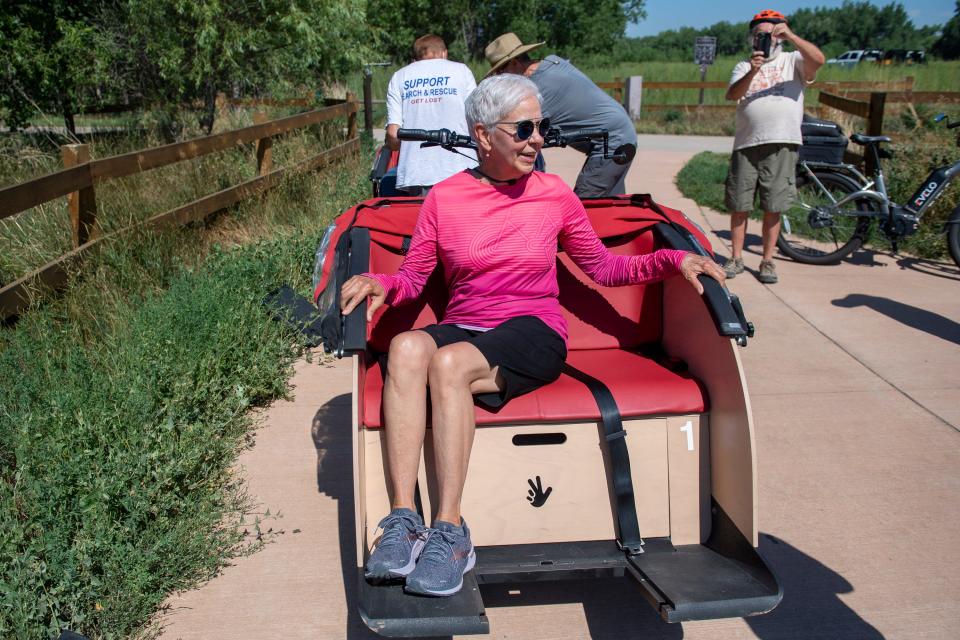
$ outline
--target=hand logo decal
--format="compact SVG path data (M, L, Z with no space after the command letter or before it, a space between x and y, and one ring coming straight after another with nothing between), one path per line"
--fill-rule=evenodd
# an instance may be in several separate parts
M549 497L552 491L552 487L547 487L546 491L543 490L540 476L536 476L536 484L532 479L528 479L528 483L531 488L528 492L527 500L530 502L533 507L539 507L543 506Z

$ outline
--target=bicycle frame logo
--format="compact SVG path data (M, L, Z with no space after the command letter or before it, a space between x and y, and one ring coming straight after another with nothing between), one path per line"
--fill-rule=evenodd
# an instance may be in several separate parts
M923 206L931 195L935 194L940 184L936 182L930 182L921 192L919 196L913 201L914 206L919 209Z

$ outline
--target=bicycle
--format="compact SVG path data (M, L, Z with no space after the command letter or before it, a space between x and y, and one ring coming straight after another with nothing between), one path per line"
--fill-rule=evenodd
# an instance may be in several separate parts
M837 263L861 246L874 219L896 253L899 241L917 232L921 216L943 193L950 182L960 174L960 160L951 165L935 168L905 205L894 203L889 198L880 159L892 157L879 145L890 142L890 137L853 134L849 140L863 146L874 162L875 170L871 181L852 164L811 161L799 161L797 171L797 186L799 215L784 212L777 246L782 253L801 263L824 265ZM954 209L944 228L951 257L960 267L960 205ZM950 123L946 114L939 114L934 121L947 121L947 129L960 128L960 122ZM960 147L960 131L956 142Z

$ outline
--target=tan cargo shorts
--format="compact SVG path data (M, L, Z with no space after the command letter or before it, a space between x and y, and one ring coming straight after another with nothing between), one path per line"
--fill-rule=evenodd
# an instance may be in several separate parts
M795 178L798 158L797 145L776 143L743 148L733 152L726 182L725 203L729 212L749 212L754 210L756 195L759 190L760 207L765 212L781 212L786 210L796 201L796 191Z

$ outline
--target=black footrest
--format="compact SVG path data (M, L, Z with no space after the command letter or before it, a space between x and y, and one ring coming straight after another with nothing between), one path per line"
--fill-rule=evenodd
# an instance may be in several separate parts
M460 593L447 597L427 597L405 594L402 584L372 585L366 581L361 568L358 575L360 615L369 628L380 635L387 637L406 637L481 634L489 634L489 625L475 575L473 571L464 576L464 584Z
M625 575L626 565L625 554L618 549L615 540L557 543L526 544L479 547L477 551L478 560L476 570L480 584L484 584L601 577L617 577Z
M783 596L772 576L767 580L757 574L754 569L701 545L683 545L670 552L650 552L628 558L633 575L648 587L648 592L660 595L659 602L653 603L665 621L672 622L746 616L764 613L774 608Z
M648 545L646 553L628 558L631 572L644 588L644 592L665 621L674 622L757 615L772 610L782 600L782 590L777 580L751 543L746 540L717 502L712 501L713 519L711 533L706 543L673 547L669 545Z

